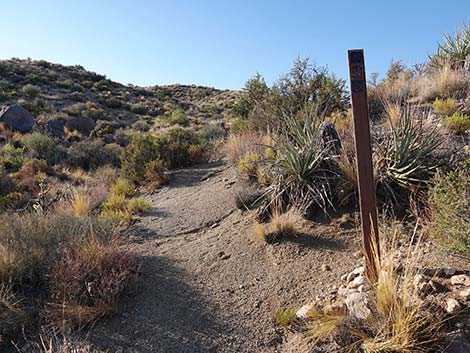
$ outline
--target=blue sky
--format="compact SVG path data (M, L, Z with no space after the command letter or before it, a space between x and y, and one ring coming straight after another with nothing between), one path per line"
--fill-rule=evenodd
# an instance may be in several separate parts
M375 72L384 73L393 57L411 65L426 60L427 54L433 52L443 33L453 32L459 24L470 19L470 0L434 0L316 1L199 0L132 1L88 0L28 0L0 0L2 29L0 33L0 58L28 57L66 64L79 64L119 82L146 85L181 83L191 83L222 88L240 89L247 79L259 71L270 84L289 69L296 57L309 57L320 65L325 65L340 77L347 78L346 50L354 48L364 48L366 52L366 68L368 73Z

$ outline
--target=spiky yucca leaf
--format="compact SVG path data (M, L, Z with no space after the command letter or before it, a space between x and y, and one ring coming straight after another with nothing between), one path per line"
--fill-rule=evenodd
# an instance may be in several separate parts
M308 210L312 205L316 205L326 212L327 205L331 205L330 196L330 181L333 175L333 168L328 164L331 158L329 154L330 146L323 143L319 124L314 118L308 117L305 121L286 116L282 129L273 137L274 143L273 149L275 158L267 161L271 185L266 189L271 201L279 205L287 202L291 206L297 207L303 211Z
M470 54L470 21L469 23L465 23L456 31L455 35L445 34L443 43L438 43L438 49L437 54L430 56L430 66L436 68L440 68L446 65L449 65L454 68L459 68L463 66L467 58Z
M399 194L404 192L411 192L426 186L438 166L438 161L432 157L432 153L442 145L443 141L436 128L427 128L412 121L410 108L406 108L402 112L400 121L394 126L390 126L390 131L377 138L374 151L375 175L378 191L390 196L394 202L399 202Z

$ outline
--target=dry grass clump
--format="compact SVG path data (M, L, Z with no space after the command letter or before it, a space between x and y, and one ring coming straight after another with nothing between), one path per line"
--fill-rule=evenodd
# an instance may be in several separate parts
M422 101L430 102L438 98L446 98L450 97L457 98L461 98L466 96L470 87L470 79L466 73L462 70L457 70L453 69L448 66L443 66L443 67L436 69L425 75L417 77L413 82L414 95L420 97Z
M49 336L39 336L39 342L34 343L30 343L25 347L21 347L21 352L26 353L106 353L96 349L89 343L80 339L80 338L69 335L60 336L56 335Z
M70 201L70 205L72 209L73 213L76 217L80 217L87 216L90 214L92 208L91 205L90 199L88 195L84 193L75 193L72 197Z
M126 179L121 178L116 181L111 187L111 192L113 195L117 195L125 197L132 196L135 192L135 186L133 185Z
M50 285L50 289L52 301L48 306L47 310L48 318L55 326L65 330L69 328L89 323L113 311L117 300L121 293L135 275L136 265L134 257L122 247L119 239L114 235L104 238L96 234L91 230L85 239L74 241L59 250L59 255L52 266Z
M248 130L241 133L230 135L226 143L225 147L225 151L228 158L233 164L237 165L244 155L251 153L255 154L257 153L262 154L264 149L263 146L263 136L261 133L254 131Z
M0 283L0 338L9 335L17 330L28 320L28 316L25 312L21 307L19 302L12 290L9 286Z
M411 245L404 260L400 262L399 250L394 240L389 247L382 244L382 251L381 262L376 258L375 264L379 275L376 283L372 285L372 289L369 295L368 306L372 313L366 320L349 318L340 305L336 311L332 313L327 309L313 310L309 313L310 327L308 335L315 339L315 344L322 340L334 337L336 342L343 342L345 349L349 352L384 353L395 352L407 353L426 352L440 352L440 344L443 337L442 330L446 319L439 315L437 310L420 305L414 279L419 274L418 265L423 254L419 251L420 241L415 245ZM397 239L398 235L394 234L390 238Z
M35 295L42 293L41 297L47 297L48 309L45 316L52 323L60 327L71 326L89 322L111 311L119 295L132 278L136 267L134 257L122 247L118 237L117 229L107 222L98 221L94 218L83 216L78 218L66 213L52 215L42 214L26 213L21 215L3 215L0 220L0 286L9 283L15 290L19 289L26 296L33 287ZM0 304L0 315L5 315L1 322L8 322L10 313L22 316L20 311L15 308L16 303L3 288L0 297L4 299ZM8 311L1 310L8 307Z
M254 228L254 232L257 238L266 243L272 243L284 237L291 237L297 235L301 226L303 218L298 211L294 210L290 210L284 213L280 213L279 211L274 212L271 219L269 223L265 224L255 224Z

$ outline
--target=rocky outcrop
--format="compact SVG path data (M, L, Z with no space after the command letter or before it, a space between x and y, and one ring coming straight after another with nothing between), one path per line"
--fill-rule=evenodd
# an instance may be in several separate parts
M73 117L69 118L65 124L65 129L68 134L73 136L78 135L85 136L89 136L95 127L96 124L95 121L90 118L81 116L76 116L78 117Z
M33 127L33 119L30 113L25 109L19 105L14 105L3 108L0 112L0 121L6 125L12 130L17 131L22 133L26 133L31 131Z

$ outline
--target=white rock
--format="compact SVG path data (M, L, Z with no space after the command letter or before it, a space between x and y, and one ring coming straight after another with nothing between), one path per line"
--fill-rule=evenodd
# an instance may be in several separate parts
M455 314L460 311L461 307L459 303L456 299L452 298L448 298L446 301L446 311L451 314Z
M470 287L469 287L465 289L461 291L460 290L459 296L465 299L470 299Z
M461 285L470 286L470 276L463 274L459 275L455 275L450 278L451 284L454 285Z
M329 265L325 264L324 263L321 267L321 270L324 271L330 271L331 269L331 267Z
M348 295L345 301L345 303L348 309L349 315L353 318L365 320L371 315L371 311L368 305L368 298L365 293L353 292Z
M360 285L358 288L358 291L362 293L364 293L370 290L370 286L366 284L362 284L364 285Z
M359 267L355 269L347 275L346 281L349 283L350 282L355 278L364 274L365 268L362 266Z
M310 311L315 308L315 304L311 303L303 306L296 312L296 316L299 318L306 318L309 311Z
M366 280L364 276L359 276L355 278L349 283L347 287L350 288L357 288L362 285L366 284Z

